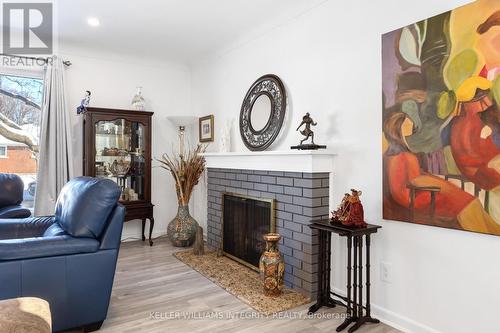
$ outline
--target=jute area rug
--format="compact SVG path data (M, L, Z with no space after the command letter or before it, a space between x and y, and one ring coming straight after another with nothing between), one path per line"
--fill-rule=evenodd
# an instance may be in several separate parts
M291 289L284 288L282 295L275 297L264 296L262 282L259 273L224 256L217 257L216 252L205 252L205 254L200 256L194 255L192 249L184 251L178 252L172 254L178 259L195 270L257 311L265 315L269 315L287 310L310 302L310 300L303 295Z

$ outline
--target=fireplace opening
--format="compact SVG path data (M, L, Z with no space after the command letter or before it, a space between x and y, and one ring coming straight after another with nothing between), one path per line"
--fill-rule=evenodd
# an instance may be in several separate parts
M223 199L222 248L225 255L253 269L258 270L259 260L262 253L265 249L265 242L263 239L263 235L270 232L276 232L275 217L275 201L272 199L259 198L229 193L223 193Z

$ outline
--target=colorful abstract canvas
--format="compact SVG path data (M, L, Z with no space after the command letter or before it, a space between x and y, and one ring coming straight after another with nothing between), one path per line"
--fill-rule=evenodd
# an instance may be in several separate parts
M496 235L500 235L500 0L479 0L473 3L387 33L382 36L383 82L383 218L388 219Z

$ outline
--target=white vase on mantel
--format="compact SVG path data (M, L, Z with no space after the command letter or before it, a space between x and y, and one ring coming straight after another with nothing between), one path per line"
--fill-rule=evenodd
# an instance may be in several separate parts
M233 119L229 119L231 120L226 120L226 121L222 129L219 141L219 151L222 153L226 153L231 151L231 131L233 123Z

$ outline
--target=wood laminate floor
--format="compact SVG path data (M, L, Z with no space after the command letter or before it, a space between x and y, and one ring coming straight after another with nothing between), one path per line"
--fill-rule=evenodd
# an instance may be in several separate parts
M283 314L281 318L254 318L259 315L248 306L172 256L177 249L170 245L166 239L158 239L152 248L142 242L123 242L119 258L108 316L100 331L104 333L147 332L229 332L247 333L258 332L288 333L299 332L333 332L343 319L338 318L345 309L341 307L330 309L322 308L317 312L331 318L329 319L317 318L304 318L308 305L293 309ZM358 329L358 333L395 333L399 331L381 323L377 325L370 324ZM186 319L190 315L197 318Z

